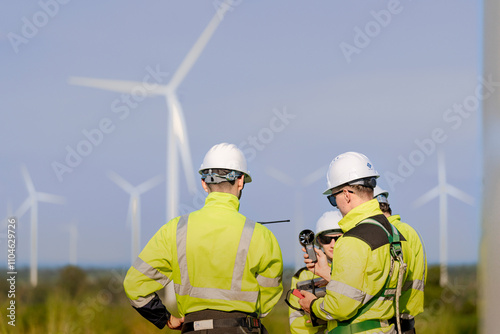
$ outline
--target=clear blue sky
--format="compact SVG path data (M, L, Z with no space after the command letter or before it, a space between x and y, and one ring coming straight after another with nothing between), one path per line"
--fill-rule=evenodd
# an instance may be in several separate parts
M482 10L480 1L363 1L316 3L283 0L270 2L235 1L203 53L177 91L185 114L195 171L207 150L216 143L229 142L241 145L246 152L254 182L245 187L240 212L257 221L288 219L297 224L302 214L305 227L314 228L315 221L331 207L322 192L326 186L326 167L337 154L352 150L366 153L382 176L379 184L390 191L391 208L423 235L430 264L439 261L438 199L416 209L410 204L437 184L437 146L445 151L448 182L476 199L473 206L448 198L449 235L449 258L451 263L476 263L480 238L479 216L482 166L480 113L473 96L481 85ZM65 226L72 221L78 222L78 264L117 266L130 264L130 229L125 225L129 196L107 178L106 173L112 169L134 185L165 172L167 111L163 97L146 98L124 114L115 108L122 94L67 84L70 76L141 81L153 68L161 72L159 78L167 82L216 11L220 1L117 1L95 2L45 0L4 4L0 17L0 80L1 102L0 216L6 216L10 201L15 211L28 195L21 172L21 165L26 164L37 190L66 197L66 205L39 203L39 262L43 265L62 265L68 262L69 240ZM165 183L142 196L142 247L165 221ZM112 127L71 172L58 177L53 168L54 162L65 164L67 148L74 149L86 138L84 132L96 129L105 118L112 122ZM296 231L302 227L282 224L270 227L280 242L286 264L292 264L300 250ZM29 263L29 212L19 220L18 263ZM187 193L185 178L181 175L181 206L199 208L200 202ZM293 181L288 186L269 176L270 167L279 170ZM303 179L321 167L324 175L310 185L302 186Z

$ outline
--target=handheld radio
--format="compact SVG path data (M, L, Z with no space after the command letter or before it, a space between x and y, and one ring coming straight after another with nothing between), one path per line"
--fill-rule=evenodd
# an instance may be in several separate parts
M304 230L299 233L299 241L302 246L305 247L307 253L309 257L309 259L311 259L313 263L317 262L317 258L313 243L314 241L314 236L315 238L314 232L308 229Z

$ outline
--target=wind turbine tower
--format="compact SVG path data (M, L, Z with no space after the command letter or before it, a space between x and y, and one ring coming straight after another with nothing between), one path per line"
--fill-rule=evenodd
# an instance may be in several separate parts
M442 149L438 149L437 153L438 163L438 185L414 201L413 206L416 208L421 206L435 198L439 197L439 210L440 250L440 283L441 287L447 286L449 281L448 276L448 269L447 265L448 261L448 231L447 195L449 195L457 199L470 205L474 205L474 198L455 187L447 183L446 178L446 170L444 153Z
M66 226L69 234L69 264L75 266L77 265L77 251L78 233L78 229L76 221L72 221L69 225Z
M38 275L38 239L38 202L44 202L56 204L63 204L66 200L62 197L46 193L38 192L35 189L34 185L25 165L21 167L24 179L29 195L27 199L21 205L16 212L15 215L19 220L29 209L31 213L30 219L31 223L31 245L30 268L30 282L33 287L37 287Z
M167 85L146 85L142 82L108 80L78 77L71 77L69 81L70 84L90 87L136 95L138 90L147 96L163 96L166 100L169 113L167 128L167 137L166 190L166 216L167 220L178 216L179 206L179 174L178 157L180 153L188 188L191 194L196 194L196 184L184 116L181 105L177 97L177 89L199 57L226 13L231 8L232 0L226 0L219 7L210 22L185 57Z
M303 189L318 181L322 177L326 176L326 167L322 167L311 173L301 180L294 179L280 170L269 166L266 171L268 175L285 185L295 189L294 194L294 206L295 210L294 215L294 222L296 239L298 245L298 235L304 228L304 219ZM296 251L295 262L296 270L304 265L302 254Z
M121 188L130 195L130 199L127 219L127 223L131 223L132 236L131 237L131 265L140 253L140 234L141 230L140 209L140 195L150 190L163 181L163 176L159 175L148 180L134 188L130 183L114 172L110 171L107 176Z

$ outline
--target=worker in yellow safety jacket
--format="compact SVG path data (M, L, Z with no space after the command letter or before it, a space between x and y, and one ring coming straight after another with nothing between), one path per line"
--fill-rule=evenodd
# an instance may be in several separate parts
M208 194L203 208L186 215L174 218L160 228L144 248L124 279L125 291L133 307L145 318L161 329L166 325L172 329L181 329L183 333L268 333L259 320L270 312L282 294L282 275L283 267L281 250L275 237L266 227L247 218L238 212L241 194L245 184L252 182L243 153L233 144L222 143L214 146L206 154L200 169L202 187ZM156 292L167 285L173 283L179 317L175 317L165 307Z
M328 321L327 328L329 334L360 333L397 333L396 328L400 327L398 305L398 294L406 282L405 262L403 257L406 241L396 228L391 225L380 209L377 200L372 197L378 174L369 160L365 155L355 152L346 152L333 159L327 173L327 189L324 193L332 205L338 207L344 218L338 222L344 234L337 241L333 255L331 279L326 288L326 296L319 298L308 292L301 290L304 298L299 301L302 308L313 318L319 318Z
M308 257L307 253L304 254L307 265L298 270L292 278L291 285L291 289L297 289L297 282L306 282L322 277L320 269L325 268L329 269L326 273L329 278L331 269L331 260L333 256L333 250L337 239L342 235L342 231L337 223L342 217L339 210L325 212L319 219L316 224L315 237L315 243L320 249L314 248L317 254L318 262L314 263L307 261ZM292 334L308 334L325 333L326 329L326 321L320 320L313 322L308 314L300 308L298 296L291 294L288 301L290 303L289 312L289 318L290 330Z
M401 320L402 324L402 330L404 334L410 334L415 333L414 325L415 323L415 316L423 312L424 306L424 291L427 275L427 262L424 245L417 231L406 223L401 222L400 215L392 215L392 211L388 199L389 193L377 185L374 191L374 197L379 203L380 208L391 224L395 226L407 240L413 255L408 258L407 269L408 274L407 283L403 288L400 303Z

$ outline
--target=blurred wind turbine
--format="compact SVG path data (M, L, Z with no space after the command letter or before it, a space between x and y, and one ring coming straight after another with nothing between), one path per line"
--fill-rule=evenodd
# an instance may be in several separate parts
M294 209L295 207L294 217L296 234L298 242L298 235L304 228L303 205L303 195L302 193L303 189L316 182L326 175L327 166L323 166L300 180L295 179L287 175L282 171L272 167L268 167L266 171L268 175L287 186L295 189L294 195L295 201ZM301 253L296 252L295 265L297 269L304 265Z
M38 261L37 257L38 247L37 243L38 231L38 202L44 202L56 204L64 204L65 200L63 197L41 192L37 192L34 187L34 185L26 167L22 164L21 168L23 176L29 195L28 197L15 212L15 217L19 219L29 210L31 210L31 215L30 219L31 223L31 245L30 268L30 282L32 286L36 287L38 278Z
M163 181L163 176L161 175L154 177L136 187L134 187L120 176L114 172L110 171L107 176L121 188L130 195L130 199L127 220L127 224L131 224L132 235L131 240L131 264L135 261L140 252L140 234L141 230L140 211L140 195L152 189Z
M77 265L77 250L78 230L77 223L78 222L74 221L64 227L66 228L66 229L69 233L69 264L75 266Z
M232 0L225 0L223 5L219 6L218 10L198 39L185 57L167 85L150 84L143 82L108 80L79 77L70 77L69 84L84 86L137 95L139 89L142 96L165 96L169 114L167 132L167 148L166 189L166 216L167 220L178 216L178 210L179 186L178 153L180 153L188 188L191 194L196 194L196 185L184 116L176 91L206 46L227 11L232 8Z
M438 149L437 153L438 163L438 185L430 190L413 202L413 207L416 208L421 206L439 196L439 203L440 217L439 221L440 225L440 286L445 287L448 283L448 271L447 264L448 260L447 251L447 223L447 195L451 195L461 201L470 205L474 205L474 199L466 193L447 183L446 178L446 170L444 153L442 149Z

